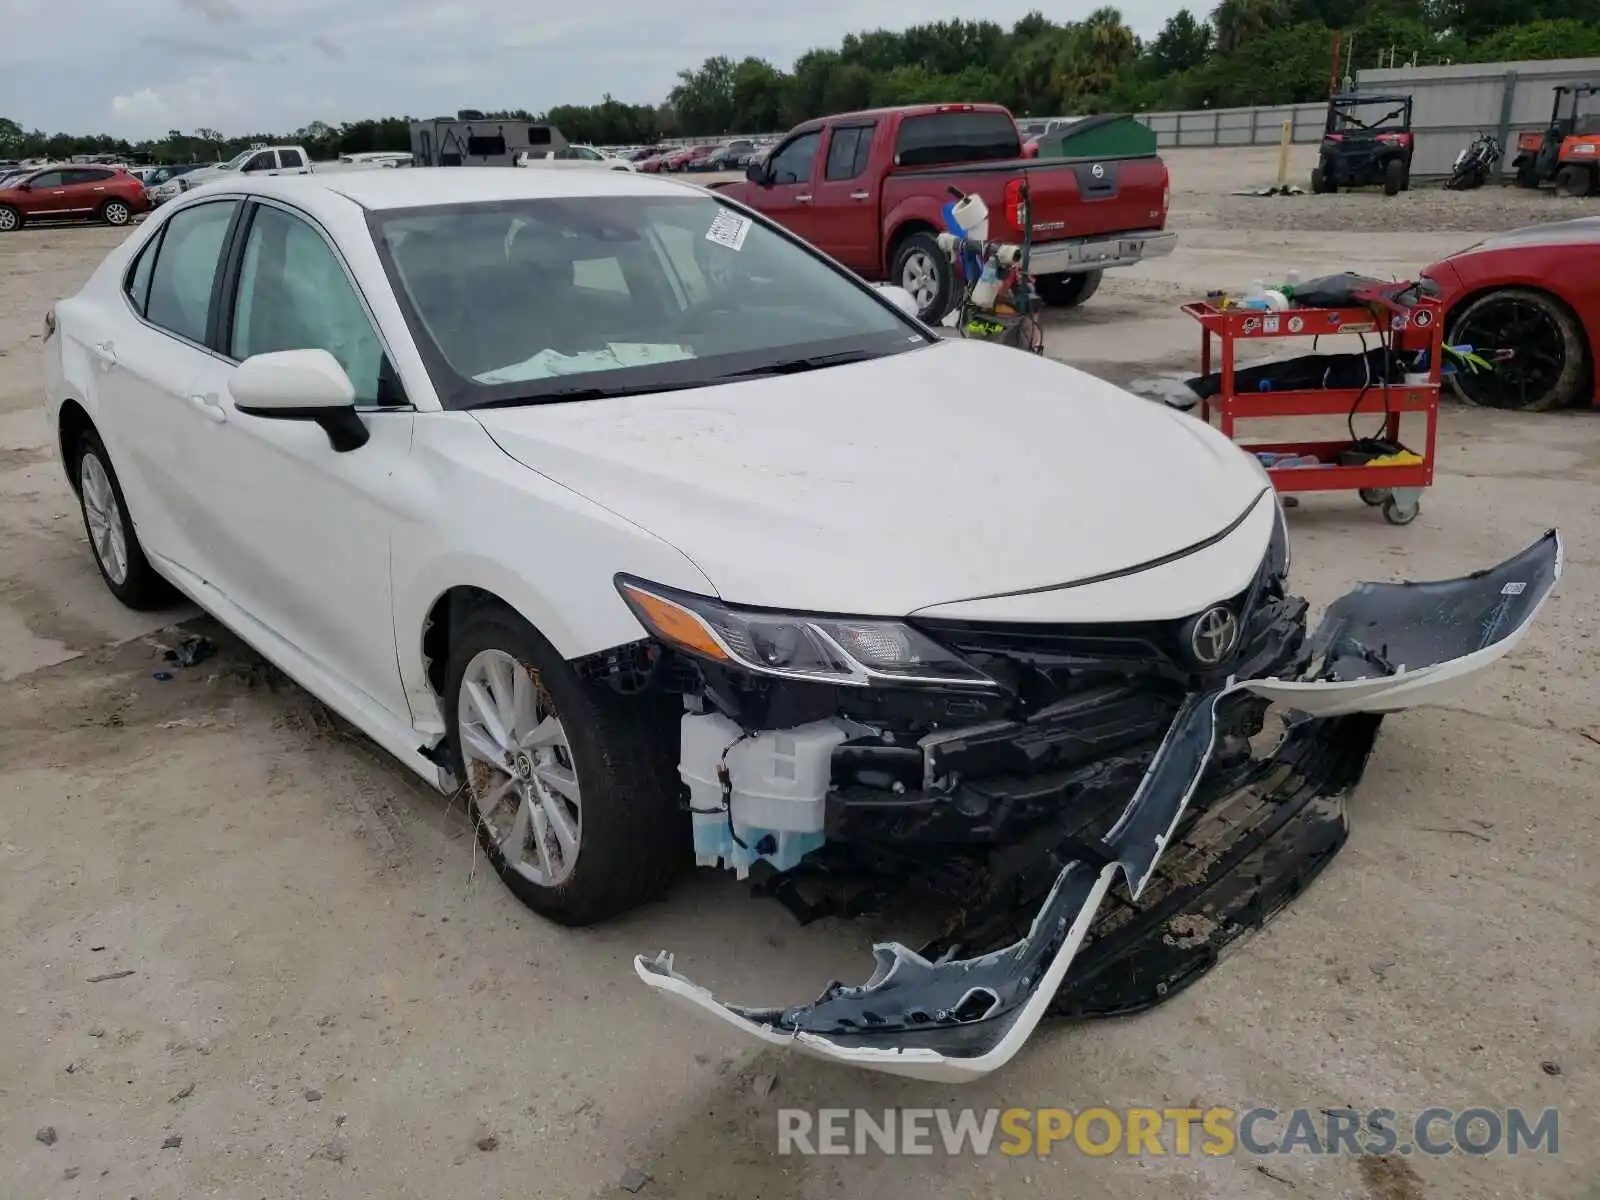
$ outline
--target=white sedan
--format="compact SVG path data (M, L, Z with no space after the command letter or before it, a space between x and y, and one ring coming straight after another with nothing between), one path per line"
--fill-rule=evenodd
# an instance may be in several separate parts
M436 787L467 787L488 858L518 898L555 921L593 923L655 898L690 861L758 874L801 913L845 912L909 887L963 915L930 945L880 945L873 979L791 1008L725 1006L653 954L634 963L644 983L747 1034L860 1066L933 1078L971 1079L1009 1060L1046 1011L1118 1011L1154 1001L1206 970L1221 942L1288 899L1343 840L1329 807L1359 775L1382 713L1431 699L1514 646L1560 575L1554 532L1490 571L1441 584L1362 585L1308 637L1304 603L1289 591L1286 519L1258 463L1208 426L1048 360L980 343L943 340L901 310L908 297L874 289L760 216L694 186L621 172L425 169L223 181L173 199L46 316L47 408L105 585L135 608L184 593ZM1179 885L1211 895L1218 932L1174 947L1163 918L1097 918L1107 892L1165 894ZM1273 852L1209 883L1162 863L1222 829ZM1256 756L1251 742L1273 700L1300 712L1277 750Z

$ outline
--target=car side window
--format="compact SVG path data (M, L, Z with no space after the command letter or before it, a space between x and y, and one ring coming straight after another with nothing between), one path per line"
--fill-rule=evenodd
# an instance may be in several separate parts
M205 343L213 288L227 231L239 201L227 200L199 204L176 212L167 222L150 278L149 293L145 314L149 322L196 343Z
M770 177L773 184L805 183L810 180L813 161L821 139L821 130L801 134L789 143L771 160Z
M66 172L60 171L49 171L35 176L29 181L31 187L35 189L60 187L64 185Z
M357 407L378 407L380 374L385 352L366 310L341 262L320 232L302 219L273 206L260 206L251 221L241 267L230 338L229 356L241 361L255 354L294 349L325 349L334 356L352 380Z
M131 303L140 315L144 315L147 307L151 278L161 236L159 231L140 252L126 278L124 289Z
M242 167L242 171L246 172L275 169L277 164L273 152L269 151L264 151L251 157Z
M866 164L864 143L869 142L872 131L870 127L836 127L832 133L826 162L825 179L832 181L851 180L863 172Z
M305 163L303 156L297 149L287 149L279 152L283 167L297 169L303 167Z

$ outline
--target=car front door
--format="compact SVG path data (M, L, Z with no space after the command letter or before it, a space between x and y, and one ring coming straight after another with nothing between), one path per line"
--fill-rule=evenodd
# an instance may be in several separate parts
M337 678L399 718L410 719L399 677L391 609L390 542L414 501L406 486L414 411L397 395L384 344L363 297L331 241L308 216L275 202L259 202L246 217L234 253L238 263L217 334L221 355L210 361L193 387L199 408L186 449L191 485L205 500L207 572L226 599ZM311 421L262 418L238 412L228 388L236 363L259 353L294 349L329 350L349 375L370 440L355 451L336 453L323 429Z
M67 183L67 172L63 170L49 170L37 174L26 180L21 201L18 206L26 216L47 218L67 215L73 202Z
M813 174L824 131L819 128L800 133L781 146L769 159L762 184L749 193L752 205L795 234L831 252L831 245L818 241L817 236L821 231L814 208Z
M870 122L857 125L835 125L830 128L821 175L814 193L814 205L819 223L825 223L828 231L826 250L843 264L863 274L880 270L880 235L876 184L867 169L870 147L876 127Z
M207 499L195 492L196 477L184 450L191 424L201 419L193 405L193 383L213 357L206 347L219 262L230 226L240 207L237 199L219 199L186 207L174 213L133 261L123 283L124 310L111 312L103 326L86 332L90 352L99 363L97 417L127 498L130 512L145 550L204 578L207 523L198 519Z

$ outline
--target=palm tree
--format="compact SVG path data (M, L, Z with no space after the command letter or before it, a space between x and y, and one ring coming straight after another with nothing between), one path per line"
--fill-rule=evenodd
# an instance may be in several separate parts
M1232 51L1287 21L1288 13L1284 0L1220 0L1212 15L1212 22L1215 27L1218 48L1225 52Z

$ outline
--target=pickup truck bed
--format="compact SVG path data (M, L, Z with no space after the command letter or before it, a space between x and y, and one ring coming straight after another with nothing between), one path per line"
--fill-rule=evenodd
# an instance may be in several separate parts
M1017 241L1021 236L1016 200L1020 182L1026 180L1031 202L1032 264L1039 291L1048 304L1077 304L1091 296L1103 270L1170 253L1176 238L1165 230L1168 182L1166 167L1156 155L1097 159L1024 159L1015 123L1003 107L976 105L941 105L879 110L828 117L793 129L763 163L753 164L746 181L725 186L724 193L767 215L865 277L897 283L912 293L925 319L939 319L956 297L955 274L934 243L951 188L982 196L990 212L990 239Z

